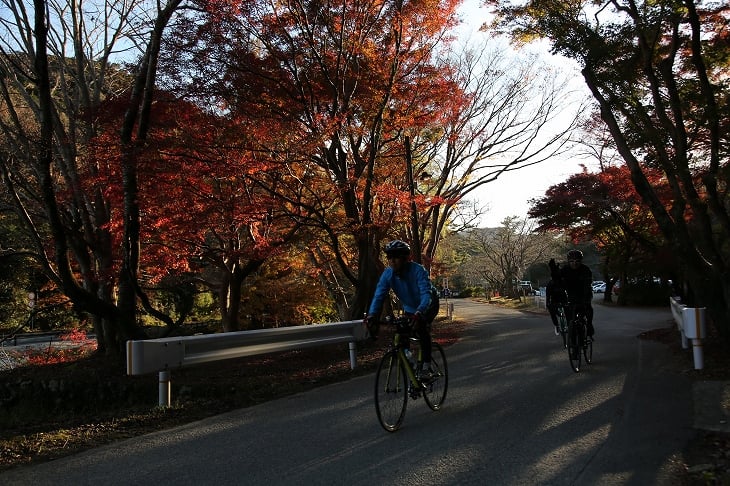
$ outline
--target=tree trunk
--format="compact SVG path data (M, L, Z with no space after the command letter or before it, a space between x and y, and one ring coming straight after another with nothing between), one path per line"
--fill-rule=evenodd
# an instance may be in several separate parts
M130 101L129 108L125 114L120 136L120 142L122 154L122 182L124 203L123 210L124 223L122 267L119 276L117 329L116 338L123 353L123 342L136 334L136 314L140 245L140 224L139 191L137 180L138 147L142 147L147 138L149 128L161 37L172 15L181 1L172 0L158 13L148 44L137 74ZM136 140L133 138L136 126Z
M691 203L678 204L684 200L681 193L675 193L675 201L671 215L666 209L656 193L645 177L639 160L635 157L613 112L613 106L600 90L595 73L585 68L583 72L586 83L601 107L601 116L615 140L618 151L630 169L632 180L637 192L646 203L664 236L670 243L677 255L681 255L694 296L686 304L693 307L706 307L709 315L718 331L726 340L730 340L730 329L727 318L730 302L727 298L730 293L730 279L719 269L724 263L716 255L723 253L713 247L714 236L711 225L707 224L708 216L706 206L694 203L693 219L686 222L685 205ZM675 160L665 160L663 166L667 177L679 185L681 169ZM624 297L619 293L618 304L624 302ZM711 254L711 258L704 257Z
M233 269L226 279L226 285L222 286L219 297L221 301L221 315L224 332L232 332L239 331L241 327L240 322L241 288L245 276L239 266L235 265Z
M358 283L352 304L350 307L349 318L353 320L362 319L369 309L370 302L374 293L380 274L383 269L383 265L376 256L373 245L366 239L358 244L359 255L358 264L359 262Z

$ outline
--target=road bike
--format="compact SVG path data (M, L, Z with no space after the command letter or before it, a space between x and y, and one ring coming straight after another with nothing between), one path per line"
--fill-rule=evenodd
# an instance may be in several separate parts
M411 321L409 317L390 318L380 324L396 326L393 339L380 362L375 381L375 405L378 419L383 428L391 433L397 431L404 420L408 399L415 400L422 397L430 409L436 411L440 409L445 401L448 385L448 369L445 354L442 347L436 342L432 342L432 355L430 372L422 369L422 357L420 340L412 335Z
M588 324L584 306L581 305L569 304L571 309L571 318L568 322L567 339L567 350L571 368L576 372L579 372L581 368L581 358L585 358L585 363L589 364L592 362L593 344L592 338L588 336Z

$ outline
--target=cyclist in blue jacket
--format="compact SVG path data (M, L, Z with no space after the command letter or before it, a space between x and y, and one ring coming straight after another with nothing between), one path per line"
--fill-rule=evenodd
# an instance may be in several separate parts
M411 261L411 249L408 244L400 240L394 240L387 244L384 249L389 265L382 274L379 280L365 321L372 333L371 324L376 324L384 301L391 288L400 301L405 315L412 319L412 325L421 343L423 363L423 369L427 373L430 369L432 345L431 336L431 325L438 312L438 293L431 283L428 271L421 264Z

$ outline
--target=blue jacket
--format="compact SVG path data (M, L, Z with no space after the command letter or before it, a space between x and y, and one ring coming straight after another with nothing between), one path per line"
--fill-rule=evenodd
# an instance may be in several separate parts
M387 267L381 275L375 291L368 315L378 315L389 290L392 289L401 302L404 312L412 314L419 312L423 315L431 304L431 290L432 286L428 272L423 266L415 262L409 261L400 275L396 275L391 267Z

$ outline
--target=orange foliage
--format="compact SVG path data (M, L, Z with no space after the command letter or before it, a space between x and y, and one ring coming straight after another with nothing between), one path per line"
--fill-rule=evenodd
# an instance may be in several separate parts
M168 275L190 271L191 259L239 259L248 256L258 258L271 252L271 238L277 238L270 223L272 211L277 207L272 198L253 187L247 179L252 174L259 176L278 167L278 161L257 156L232 132L226 119L206 113L191 103L171 99L160 93L146 147L138 157L138 174L143 275L155 282ZM121 156L112 131L106 131L96 139L86 166L95 173L95 177L86 177L87 184L101 186L112 209L112 219L106 227L117 240L123 234L121 181L118 169ZM111 108L107 113L116 114ZM119 248L120 240L113 247Z
M215 44L223 42L230 50L230 69L225 78L229 92L218 92L224 104L240 119L256 119L267 125L278 119L280 133L287 134L276 141L276 149L298 154L299 163L316 164L321 168L309 182L319 190L310 194L310 200L328 194L338 196L340 205L354 192L360 205L344 204L341 209L328 212L326 225L350 233L361 224L389 226L406 218L407 181L404 176L404 156L401 133L417 133L424 128L440 124L460 99L459 89L450 79L448 68L434 60L434 43L449 41L442 34L456 22L455 9L459 2L426 0L402 3L353 1L335 5L287 4L273 12L266 9L247 13L237 7L222 23L211 22L206 31L216 33L201 51L215 52ZM247 45L240 46L229 40L239 31L253 34L268 41L260 51L250 52ZM364 209L372 207L386 219L368 222ZM209 11L215 11L214 19L221 21L221 2L209 3ZM367 184L368 165L373 166L371 186Z

